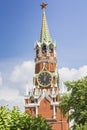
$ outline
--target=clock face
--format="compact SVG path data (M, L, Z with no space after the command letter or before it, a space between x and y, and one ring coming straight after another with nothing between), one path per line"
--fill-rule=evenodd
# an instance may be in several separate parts
M40 86L46 87L50 85L52 81L52 77L50 73L51 72L44 71L42 72L38 75L38 82Z

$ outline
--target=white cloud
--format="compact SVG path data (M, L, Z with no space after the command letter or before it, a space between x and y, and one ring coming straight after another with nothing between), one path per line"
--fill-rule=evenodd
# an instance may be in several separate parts
M22 112L23 110L24 112L24 96L18 96L17 98L12 101L8 101L7 103L10 109L11 108L14 106L18 106Z
M5 78L8 78L4 81L3 85L2 83L3 81L2 78L1 74L0 76L0 85L2 85L4 86L2 88L1 86L0 93L0 105L4 104L5 105L9 104L9 107L11 107L15 105L18 105L23 111L24 101L24 96L26 89L25 91L26 84L26 82L29 87L30 90L33 86L34 66L34 62L32 61L25 61L20 64L13 67L13 71L11 66L11 69L10 74L7 75L10 75L10 77L6 77L6 75ZM68 67L64 67L59 69L60 82L60 86L63 91L67 90L66 89L65 87L64 89L61 87L62 83L61 85L62 80L64 82L68 80L69 81L77 80L78 79L82 77L87 75L87 65L86 65L84 66L83 66L77 69L75 68L69 69ZM8 71L6 72L8 73ZM5 75L5 73L3 74Z
M79 78L83 78L81 77L87 76L87 65L84 66L79 68L77 77Z
M10 79L13 83L24 82L26 82L30 80L30 82L33 76L34 69L34 65L33 61L25 61L20 65L18 65L14 67L14 69L11 74Z
M4 88L0 90L0 100L10 101L14 101L13 100L18 98L19 94L19 91L17 89L13 89L9 87L2 87Z
M24 96L18 96L20 95L16 96L16 97L12 99L10 98L9 97L7 101L6 96L4 97L6 98L2 97L0 99L0 106L7 106L7 104L10 109L14 107L12 106L18 106L22 112L23 110L24 112ZM3 94L3 96L4 96L4 95ZM9 96L10 96L10 95L9 94ZM7 97L8 97L8 96L7 95ZM11 97L12 97L12 96L11 95Z
M20 93L22 93L22 95L25 93L26 89L26 84L28 84L30 90L33 86L33 82L34 70L34 62L32 61L25 61L19 65L16 65L12 71L10 75L10 80L12 87L16 87L14 88L19 89Z
M71 69L64 67L60 69L59 70L60 80L65 81L70 81L77 80L85 76L87 76L87 66L85 66L87 65L83 66L78 69L73 68Z
M65 81L71 81L80 79L84 77L85 76L87 76L87 66L85 66L87 65L83 66L78 69L73 68L71 69L64 67L60 69L59 69L60 83L60 93L64 93L67 92L66 86L64 84Z
M0 90L0 100L3 100L2 104L5 105L6 103L6 105L8 104L10 108L13 106L18 105L22 111L24 108L24 96L26 89L26 85L27 83L30 89L33 87L33 82L34 66L34 62L32 61L25 61L20 64L15 66L14 66L12 71L11 71L9 75L11 76L9 77L7 77L8 82L8 86L10 87L3 86L2 90ZM6 83L5 84L6 86Z

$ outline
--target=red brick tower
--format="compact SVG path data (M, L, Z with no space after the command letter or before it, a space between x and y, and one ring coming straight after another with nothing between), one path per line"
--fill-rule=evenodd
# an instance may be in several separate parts
M33 90L31 93L29 91L25 96L25 109L26 111L34 116L40 115L45 118L46 118L47 121L52 125L52 129L55 130L68 130L69 126L69 125L66 120L62 115L58 106L59 106L59 96L60 98L59 89L59 78L57 66L56 50L56 46L55 42L53 42L50 36L50 34L48 28L45 11L47 4L44 3L41 5L43 13L42 14L42 24L41 28L40 39L38 43L37 41L34 47L35 51L35 74L33 78L34 89Z

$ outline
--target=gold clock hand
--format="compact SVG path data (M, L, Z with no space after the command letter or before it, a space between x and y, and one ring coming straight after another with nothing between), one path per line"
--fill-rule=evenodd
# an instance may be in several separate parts
M44 81L46 81L46 75L44 75Z

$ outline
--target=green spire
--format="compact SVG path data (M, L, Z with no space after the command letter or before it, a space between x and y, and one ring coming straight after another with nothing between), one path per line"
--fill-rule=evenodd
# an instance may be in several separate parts
M43 10L42 19L42 23L40 37L40 43L43 43L44 41L47 42L51 41L50 35L47 22L46 18L45 9L46 8L42 8Z

